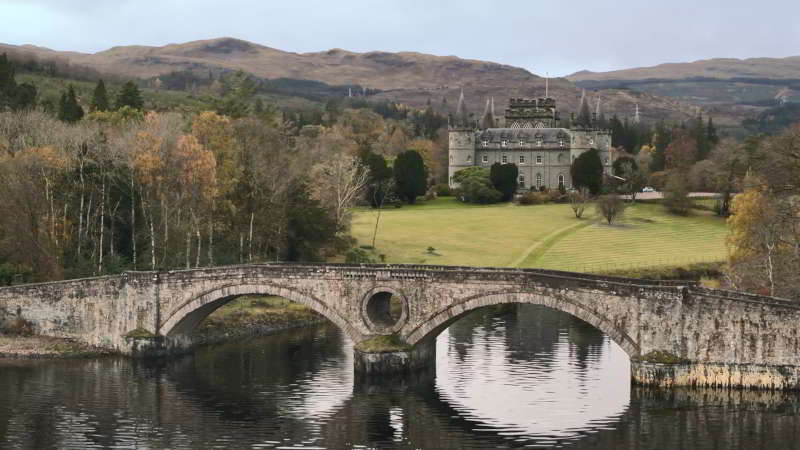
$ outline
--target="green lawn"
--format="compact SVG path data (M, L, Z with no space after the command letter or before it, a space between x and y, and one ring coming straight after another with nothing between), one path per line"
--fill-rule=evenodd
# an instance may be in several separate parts
M725 258L724 239L727 233L725 221L705 211L693 210L690 217L678 217L667 214L661 205L637 204L628 208L622 220L611 226L601 223L590 205L581 221L575 218L568 204L521 206L502 204L486 206L466 205L451 198L443 198L422 204L382 210L374 254L384 254L386 262L455 265L533 267L580 271L601 272L632 268L682 265L700 261L719 261ZM360 245L370 245L377 211L358 208L354 213L352 232ZM436 248L433 253L427 251L428 247Z

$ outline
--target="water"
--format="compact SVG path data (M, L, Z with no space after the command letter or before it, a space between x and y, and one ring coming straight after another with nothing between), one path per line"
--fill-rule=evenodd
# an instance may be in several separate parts
M438 338L436 372L416 381L392 380L382 384L354 383L350 343L331 324L204 349L192 356L170 361L144 362L118 358L90 360L0 361L0 448L285 448L328 449L369 448L477 449L531 447L654 449L800 448L800 398L795 394L702 390L662 390L630 388L628 358L620 348L592 326L559 312L533 305L519 305L513 308L480 310L460 320Z

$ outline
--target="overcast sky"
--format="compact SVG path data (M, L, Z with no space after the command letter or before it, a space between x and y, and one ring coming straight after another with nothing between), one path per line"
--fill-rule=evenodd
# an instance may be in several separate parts
M717 57L779 57L800 55L800 1L684 0L593 1L485 0L361 0L279 0L0 0L0 42L12 44L32 44L60 50L95 52L119 45L159 45L226 36L235 37L287 51L312 52L338 47L353 51L412 51L492 61L523 67L539 75L561 76L583 69L601 71Z

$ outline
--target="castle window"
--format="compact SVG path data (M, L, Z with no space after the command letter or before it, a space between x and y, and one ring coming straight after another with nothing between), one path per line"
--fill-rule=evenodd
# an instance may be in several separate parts
M542 184L542 175L537 173L536 178L536 186L537 188L541 188Z
M501 160L502 163L505 164L508 162L508 157L506 155L502 155Z
M518 184L520 188L525 188L525 179L524 175L519 175Z
M483 155L482 158L482 162L484 163L488 163L488 155Z
M542 164L543 162L542 155L537 155L536 158L536 164Z
M505 147L507 146L507 142L506 140L502 140L501 142L501 146Z
M565 144L563 139L562 138L559 142L560 147L564 147Z
M520 140L519 143L520 146L524 146L524 141L522 140Z
M565 178L563 174L559 174L558 177L559 189L560 189L562 185L565 189L566 187L565 182Z
M471 162L472 161L472 157L471 155L467 155L466 160L467 162Z
M604 158L604 165L608 165L609 163L609 158L605 157L607 158Z
M591 138L589 140L589 145L594 145L594 140L595 139Z
M519 158L519 163L521 164L525 164L525 157L524 155L520 155Z
M489 142L486 140L485 139L482 143L483 146L488 146Z

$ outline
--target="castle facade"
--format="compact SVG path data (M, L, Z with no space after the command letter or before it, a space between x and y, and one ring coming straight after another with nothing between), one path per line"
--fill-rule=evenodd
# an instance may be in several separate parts
M571 163L581 154L593 148L598 150L607 175L611 173L612 155L610 130L600 129L587 122L567 128L559 127L560 119L554 98L511 98L503 117L494 118L493 101L487 103L483 118L479 121L471 119L465 109L462 92L455 115L451 118L449 130L449 185L457 188L452 176L458 171L470 167L489 167L495 163L514 163L519 168L518 189L538 189L542 187L556 189L562 184L567 190L572 187L570 172Z

